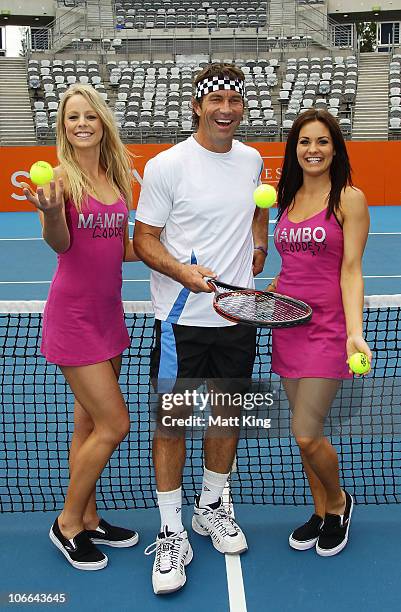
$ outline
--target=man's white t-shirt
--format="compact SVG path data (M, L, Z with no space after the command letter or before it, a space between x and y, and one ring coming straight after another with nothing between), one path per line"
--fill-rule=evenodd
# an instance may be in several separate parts
M207 267L216 273L219 280L226 283L250 288L254 287L252 269L253 251L252 222L255 210L252 193L258 185L263 164L260 154L254 149L235 140L231 150L226 153L215 153L204 148L192 137L159 154L146 164L141 192L135 219L152 226L163 227L160 240L172 256L182 263L188 264L192 263ZM151 275L151 296L156 318L182 325L220 327L232 324L216 314L212 305L213 293L193 293L168 276L152 270Z

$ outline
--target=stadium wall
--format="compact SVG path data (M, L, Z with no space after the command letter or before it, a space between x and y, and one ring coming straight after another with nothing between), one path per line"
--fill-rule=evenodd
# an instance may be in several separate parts
M333 13L338 12L351 14L354 12L368 12L372 11L379 12L384 12L388 10L394 11L395 10L400 10L401 7L398 2L394 2L394 0L383 0L368 2L361 2L361 0L328 0L328 12Z
M5 11L10 11L11 16L32 16L45 15L54 16L56 4L53 0L35 0L25 0L18 2L7 0L0 0L0 11L6 14Z
M376 142L346 142L352 164L354 184L363 190L367 197L369 205L401 205L401 188L400 171L401 141ZM13 211L30 211L35 209L26 200L20 185L21 181L26 181L29 176L29 168L36 160L45 160L56 166L56 150L54 146L40 146L36 147L0 147L0 164L2 180L0 187L0 212ZM264 160L263 181L276 185L279 179L285 143L259 143L247 143L259 150ZM134 189L135 201L138 197L141 179L146 162L162 150L168 148L170 144L148 144L144 145L128 145L128 149L135 155L135 172L136 184Z

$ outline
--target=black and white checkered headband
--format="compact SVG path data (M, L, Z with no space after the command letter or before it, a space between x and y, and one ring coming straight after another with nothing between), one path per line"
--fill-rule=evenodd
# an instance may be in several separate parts
M228 77L214 76L212 77L206 78L198 83L196 87L195 96L196 99L199 99L208 94L215 91L222 90L228 90L235 91L241 94L241 96L244 96L244 81L237 79L233 80Z

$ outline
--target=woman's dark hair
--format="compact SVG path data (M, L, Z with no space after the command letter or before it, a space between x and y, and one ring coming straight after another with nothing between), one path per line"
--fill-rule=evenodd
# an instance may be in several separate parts
M221 77L227 77L234 80L245 81L245 76L241 69L232 64L220 63L213 63L208 65L200 72L196 76L194 82L194 92L198 83L204 79L216 76ZM198 129L199 123L199 117L193 108L192 113L193 126ZM201 106L202 104L202 98L195 101Z
M319 121L326 125L332 138L335 154L330 168L331 188L328 200L327 217L339 210L342 190L347 186L352 185L351 168L349 159L344 139L336 119L328 112L324 110L311 108L299 115L295 121L288 135L281 177L278 186L278 219L293 201L297 192L303 184L303 172L297 158L297 146L300 132L305 124L315 121Z

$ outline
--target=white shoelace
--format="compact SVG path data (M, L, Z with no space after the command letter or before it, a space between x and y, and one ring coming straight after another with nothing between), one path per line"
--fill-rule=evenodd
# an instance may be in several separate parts
M150 555L156 552L156 571L166 572L178 569L178 564L179 554L183 538L181 534L176 532L167 536L167 530L165 530L165 538L158 538L144 550L145 555Z
M212 522L215 527L219 530L223 537L227 535L231 536L236 535L239 533L238 527L234 519L229 514L223 505L221 505L214 510L210 509L212 512Z

